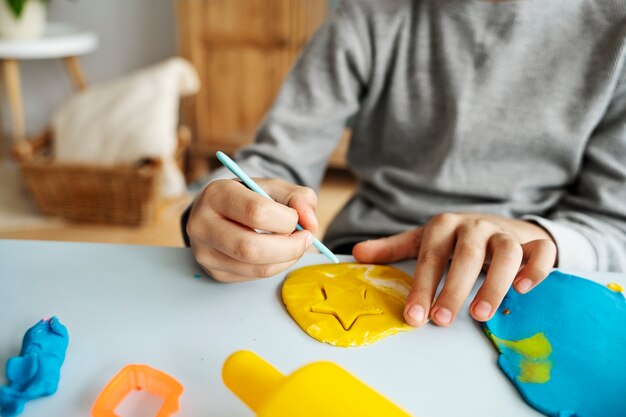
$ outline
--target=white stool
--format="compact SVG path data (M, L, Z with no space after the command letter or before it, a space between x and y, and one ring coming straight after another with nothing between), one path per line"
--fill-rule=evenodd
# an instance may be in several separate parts
M14 145L26 139L26 129L19 69L19 61L24 60L49 59L63 59L70 77L76 89L84 89L86 85L85 78L78 57L91 52L96 49L98 42L97 36L90 32L80 31L68 25L59 23L48 23L44 36L34 40L20 40L0 39L0 62L3 69L11 115L13 139Z

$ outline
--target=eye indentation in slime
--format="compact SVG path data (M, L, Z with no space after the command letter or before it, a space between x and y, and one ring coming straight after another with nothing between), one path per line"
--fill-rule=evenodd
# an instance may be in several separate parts
M325 300L311 306L311 312L316 313L333 315L339 322L345 331L349 331L360 316L377 315L383 314L382 310L368 300L366 288L362 286L358 286L350 290L346 290L337 286L330 284L323 284L321 290Z

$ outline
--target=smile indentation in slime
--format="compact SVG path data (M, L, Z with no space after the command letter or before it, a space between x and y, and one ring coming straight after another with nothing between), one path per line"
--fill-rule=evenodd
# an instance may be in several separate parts
M332 315L340 322L345 331L349 331L359 317L369 315L378 315L383 314L383 311L366 299L367 293L366 288L362 286L357 287L351 290L347 290L331 284L323 284L322 290L325 300L311 306L311 312Z

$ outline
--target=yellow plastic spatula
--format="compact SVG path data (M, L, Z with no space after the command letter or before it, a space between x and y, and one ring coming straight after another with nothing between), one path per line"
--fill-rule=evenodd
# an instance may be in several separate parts
M233 392L260 417L409 417L411 416L337 365L329 362L317 362L303 367L289 376L284 376L270 364L251 351L239 351L230 356L226 361L223 368L223 379L227 387Z

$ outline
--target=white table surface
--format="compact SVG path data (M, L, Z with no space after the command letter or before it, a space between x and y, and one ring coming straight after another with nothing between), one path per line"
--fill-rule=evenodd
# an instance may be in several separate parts
M98 38L94 33L78 29L70 25L62 23L48 22L43 37L38 39L17 40L0 38L0 58L7 59L17 59L21 60L42 59L60 58L72 56L80 56L92 52L97 48L98 42Z
M418 330L393 336L366 347L345 349L322 344L307 336L288 315L280 299L280 288L284 275L244 284L219 284L205 277L194 278L200 271L188 249L116 245L42 242L0 240L0 375L4 375L4 361L19 353L23 333L43 317L55 315L69 328L70 341L59 390L54 396L27 404L23 417L52 416L88 416L92 403L105 385L123 366L133 363L148 364L172 375L185 386L179 416L200 416L241 417L254 415L221 383L221 369L225 359L236 350L248 349L256 352L287 374L308 363L320 360L329 360L339 364L416 417L476 416L487 417L519 417L540 415L525 404L513 386L496 365L496 351L477 323L464 311L453 326L445 329L430 325ZM322 255L307 254L296 267L326 262ZM615 274L597 275L598 281L605 284L615 279ZM411 273L412 261L397 265Z

